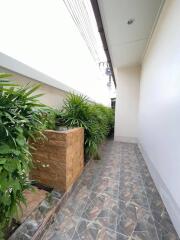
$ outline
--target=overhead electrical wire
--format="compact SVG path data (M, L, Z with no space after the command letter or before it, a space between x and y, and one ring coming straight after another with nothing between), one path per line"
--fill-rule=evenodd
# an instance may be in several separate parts
M87 0L84 3L84 0L63 0L73 20L82 36L92 56L97 63L101 62L102 59L101 58L99 51L98 44L98 40L95 34L94 30L92 26L92 22L90 16L91 13L93 17L93 13L91 8Z

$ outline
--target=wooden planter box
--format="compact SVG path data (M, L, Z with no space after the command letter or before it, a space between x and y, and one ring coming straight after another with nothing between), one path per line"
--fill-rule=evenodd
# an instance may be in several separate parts
M32 170L30 174L31 179L36 180L41 183L54 188L61 191L67 191L73 184L80 175L84 167L84 128L75 128L69 130L60 132L58 131L49 130L45 131L46 138L48 139L41 142L32 143L36 149L33 153L33 162L35 166Z

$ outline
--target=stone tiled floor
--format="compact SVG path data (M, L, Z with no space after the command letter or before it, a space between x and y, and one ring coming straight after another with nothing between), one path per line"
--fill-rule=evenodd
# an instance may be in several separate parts
M170 220L167 212L157 191L140 152L136 144L118 143L110 141L103 147L102 155L102 159L98 161L93 161L88 165L71 195L57 215L54 222L47 231L43 239L48 240L120 240L177 240L179 239Z

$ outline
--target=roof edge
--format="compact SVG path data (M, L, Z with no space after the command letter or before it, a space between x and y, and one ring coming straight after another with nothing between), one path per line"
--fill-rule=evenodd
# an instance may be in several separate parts
M98 0L90 0L91 2L91 3L94 13L98 28L99 34L100 34L104 49L107 59L108 62L110 66L112 74L113 80L115 87L115 89L117 85L116 82L114 72L112 64L111 57L110 55L108 46L105 34L102 20L100 11L98 2L96 1Z

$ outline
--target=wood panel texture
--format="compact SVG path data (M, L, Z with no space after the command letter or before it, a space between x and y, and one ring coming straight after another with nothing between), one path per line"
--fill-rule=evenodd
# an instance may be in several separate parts
M58 131L49 130L45 131L47 139L40 142L36 142L30 143L37 149L32 153L34 166L30 174L30 178L48 186L49 186L61 191L67 191L73 184L80 175L84 167L84 128L75 128L69 130L60 132Z

